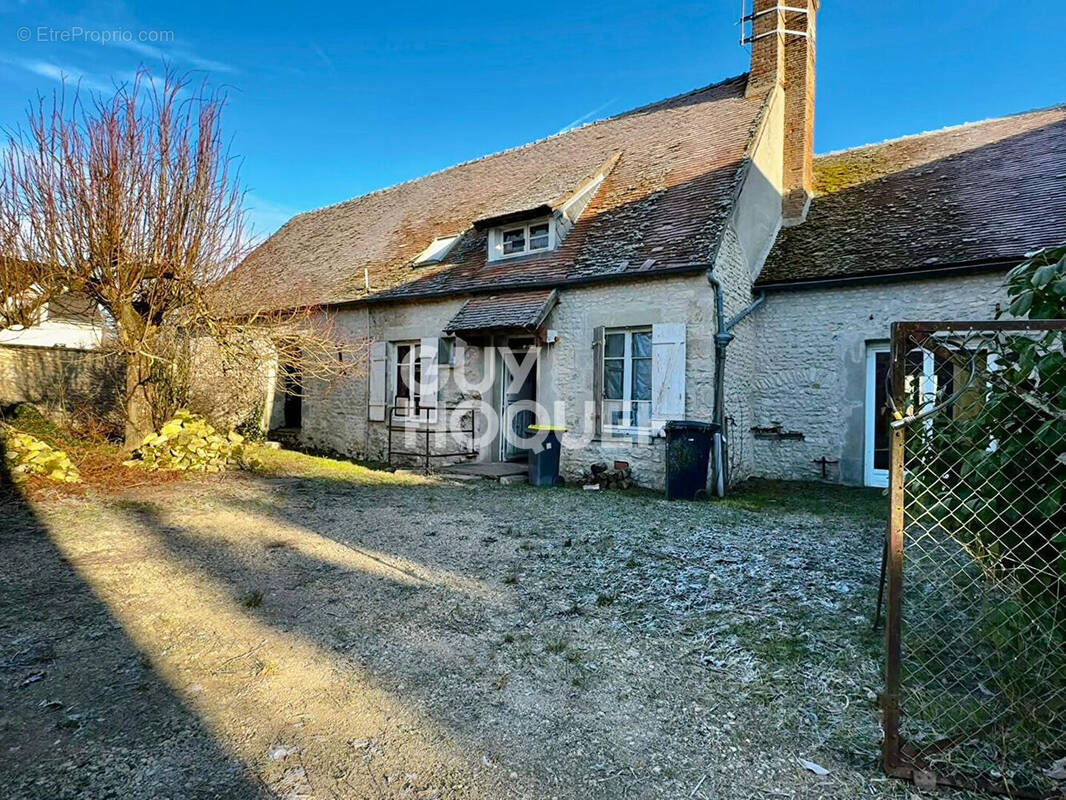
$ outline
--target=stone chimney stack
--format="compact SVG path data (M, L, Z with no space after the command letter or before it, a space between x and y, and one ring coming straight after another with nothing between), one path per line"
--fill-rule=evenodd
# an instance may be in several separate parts
M747 90L749 96L764 95L776 85L782 86L785 101L783 163L783 217L786 225L799 223L805 219L813 188L813 148L815 81L816 23L819 0L754 0L751 21L751 66Z

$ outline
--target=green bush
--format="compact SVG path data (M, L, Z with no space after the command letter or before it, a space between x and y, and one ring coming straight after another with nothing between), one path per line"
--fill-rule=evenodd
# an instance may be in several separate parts
M242 423L237 426L236 432L244 437L247 442L261 443L266 440L266 434L263 429L261 423L261 413L258 411L253 411Z
M974 632L982 643L981 656L992 676L985 678L988 688L1004 695L1015 718L1035 732L1038 724L1062 723L1066 693L1066 418L1066 332L1008 331L984 341L986 367L978 389L982 399L972 416L954 419L942 413L925 426L915 426L907 433L909 506L915 518L935 521L962 547L980 571L982 599ZM1066 319L1066 250L1066 246L1041 251L1007 274L1010 315L1035 320ZM978 607L971 595L965 602Z
M235 432L220 435L203 417L184 410L179 410L174 417L165 423L158 432L147 436L125 464L129 466L140 466L150 470L209 472L220 472L229 468L252 468L258 466L258 460L241 435Z
M56 426L35 406L29 403L18 403L4 408L0 415L0 421L7 423L19 431L37 436L53 437L57 432Z
M81 481L78 470L64 451L54 448L31 434L20 431L6 423L0 423L0 436L3 440L3 448L8 469L14 480L22 480L31 475L41 475L51 480L72 483Z

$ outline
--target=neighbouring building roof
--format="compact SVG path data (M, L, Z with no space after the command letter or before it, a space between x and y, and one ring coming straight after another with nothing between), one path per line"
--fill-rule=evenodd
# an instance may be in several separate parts
M369 295L394 299L557 284L573 280L614 278L708 260L731 208L735 185L764 98L745 98L746 76L739 77L520 147L463 164L406 183L295 217L251 254L235 273L234 281L251 281L259 292L266 285L287 304L320 304L364 299ZM571 231L556 250L487 263L486 220L539 208L552 209L597 176L607 165L609 172ZM440 264L416 267L411 262L437 237L463 234Z
M48 303L48 315L50 319L76 323L95 324L100 324L102 320L98 306L87 294L80 292L66 292L50 299Z
M513 330L534 331L542 324L557 301L557 291L550 289L477 296L468 301L443 329L447 332L452 333Z
M782 231L757 282L766 285L870 276L1020 260L1029 251L1066 241L1066 106L980 122L819 157L815 163L816 194L805 223Z

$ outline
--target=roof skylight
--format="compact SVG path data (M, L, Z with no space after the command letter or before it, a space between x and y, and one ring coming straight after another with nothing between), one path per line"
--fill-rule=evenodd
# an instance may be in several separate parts
M435 238L428 247L419 254L415 259L413 263L417 266L427 265L439 263L443 261L459 238L459 235L451 235L453 236L439 237Z

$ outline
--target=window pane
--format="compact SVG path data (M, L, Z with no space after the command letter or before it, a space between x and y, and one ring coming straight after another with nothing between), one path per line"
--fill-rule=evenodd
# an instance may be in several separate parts
M410 346L406 345L396 347L396 399L405 398L410 397L410 391L407 380L410 360Z
M651 414L651 402L634 402L632 405L632 423L635 427L646 428L650 428Z
M508 254L525 251L525 234L524 229L523 228L503 232L503 253Z
M603 418L603 423L606 425L619 426L623 424L623 404L619 401L609 401L604 401Z
M650 332L634 332L632 336L633 357L651 357L652 340L652 336Z
M631 398L634 400L647 401L651 401L651 359L647 358L633 359L632 370L632 393Z
M441 365L450 365L454 364L454 357L455 337L442 337L439 339L438 360Z
M543 249L547 248L549 244L549 228L548 224L540 224L530 226L529 231L529 250Z
M620 400L623 398L624 364L622 360L606 360L604 363L604 398Z
M888 394L888 378L891 362L891 354L887 352L876 352L875 357L875 395L874 450L873 460L875 469L888 470L890 465L890 417L886 409Z
M610 358L620 358L624 356L625 334L619 333L610 333L605 338L605 357Z

